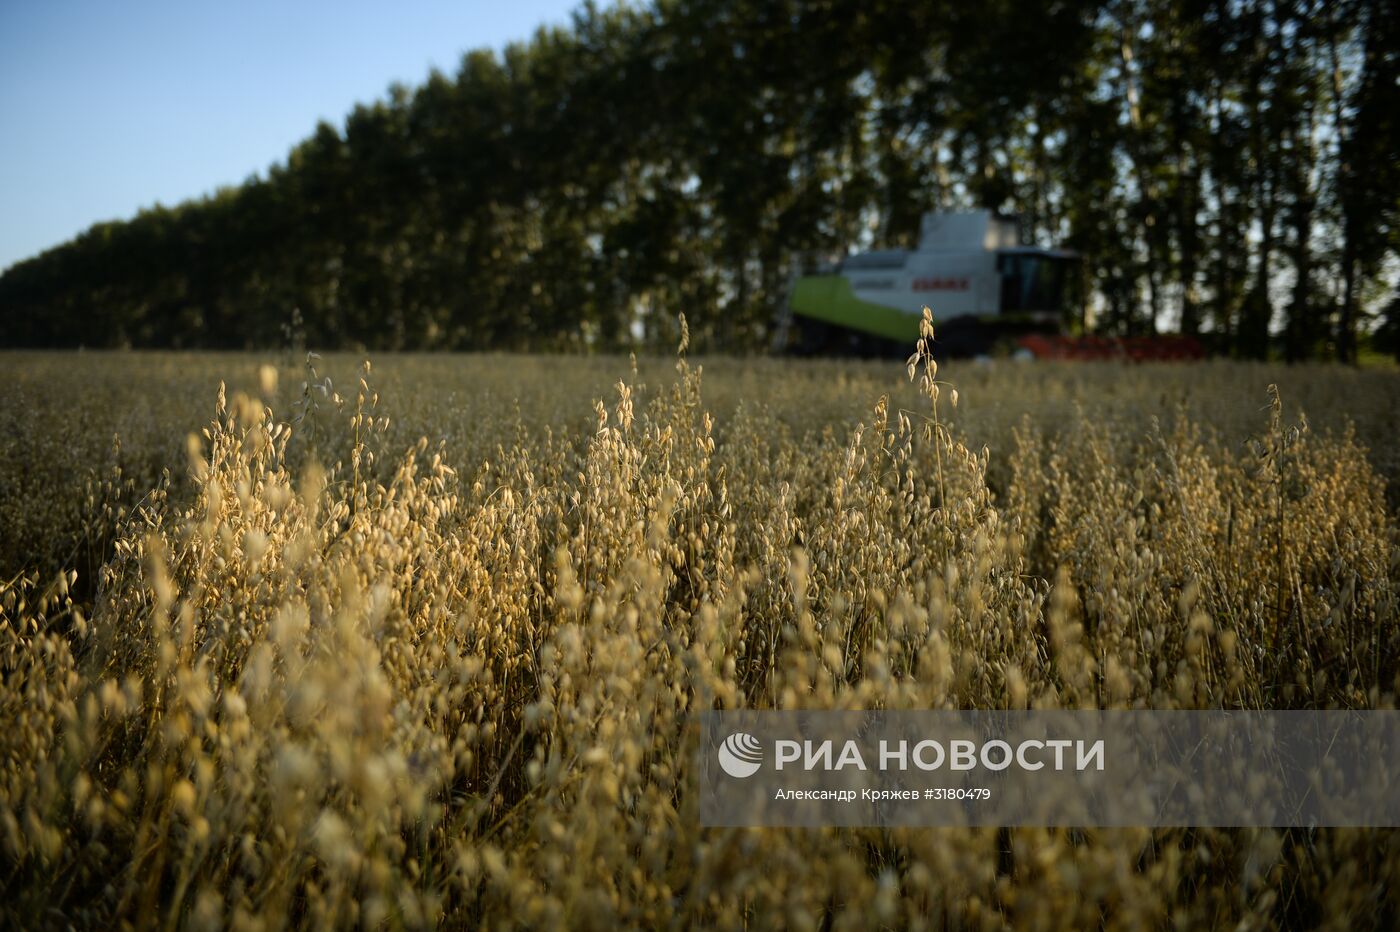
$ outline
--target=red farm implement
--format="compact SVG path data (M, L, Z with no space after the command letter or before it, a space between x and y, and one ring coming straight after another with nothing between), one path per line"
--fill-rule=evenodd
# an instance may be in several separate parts
M1191 361L1205 358L1205 349L1198 340L1189 336L1166 335L1122 338L1095 336L1079 337L1031 334L1017 339L1017 345L1038 359L1126 361L1136 362L1159 361Z

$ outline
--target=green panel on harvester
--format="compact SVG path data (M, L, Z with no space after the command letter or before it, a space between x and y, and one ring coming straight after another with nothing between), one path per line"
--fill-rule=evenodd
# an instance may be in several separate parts
M791 310L796 314L865 333L911 344L918 339L920 315L862 300L855 296L847 279L838 275L802 277L796 282L790 301Z

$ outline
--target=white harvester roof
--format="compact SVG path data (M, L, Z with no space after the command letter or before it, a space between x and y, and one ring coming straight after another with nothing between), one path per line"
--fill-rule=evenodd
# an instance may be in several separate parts
M953 250L964 251L996 250L1020 246L1017 225L1014 220L998 216L988 209L970 211L929 213L922 217L918 252Z

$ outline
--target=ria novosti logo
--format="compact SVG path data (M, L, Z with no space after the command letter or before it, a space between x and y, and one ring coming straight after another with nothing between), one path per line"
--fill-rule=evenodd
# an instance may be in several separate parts
M1001 739L977 741L966 739L909 741L880 739L877 756L871 761L866 760L872 749L863 750L856 740L775 740L773 769L777 772L794 769L810 772L839 772L845 770L909 771L911 765L921 771L970 771L980 768L992 773L1013 768L1032 772L1044 769L1081 771L1105 769L1105 739L1041 739L1030 738L1013 744ZM748 732L733 732L723 741L716 752L722 769L730 777L741 779L754 775L763 764L763 742Z
M758 739L747 733L737 732L725 739L718 750L718 760L725 773L734 778L748 778L759 770L762 762L762 746Z

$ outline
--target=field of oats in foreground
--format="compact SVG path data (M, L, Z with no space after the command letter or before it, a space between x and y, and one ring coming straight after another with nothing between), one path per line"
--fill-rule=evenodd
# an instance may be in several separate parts
M1392 927L1400 910L1400 833L1378 830L699 830L696 821L693 715L708 708L1393 708L1400 671L1400 376L1375 372L1212 363L1190 366L948 364L931 384L896 363L456 357L302 358L246 355L9 354L0 359L0 926L233 928L602 927Z

